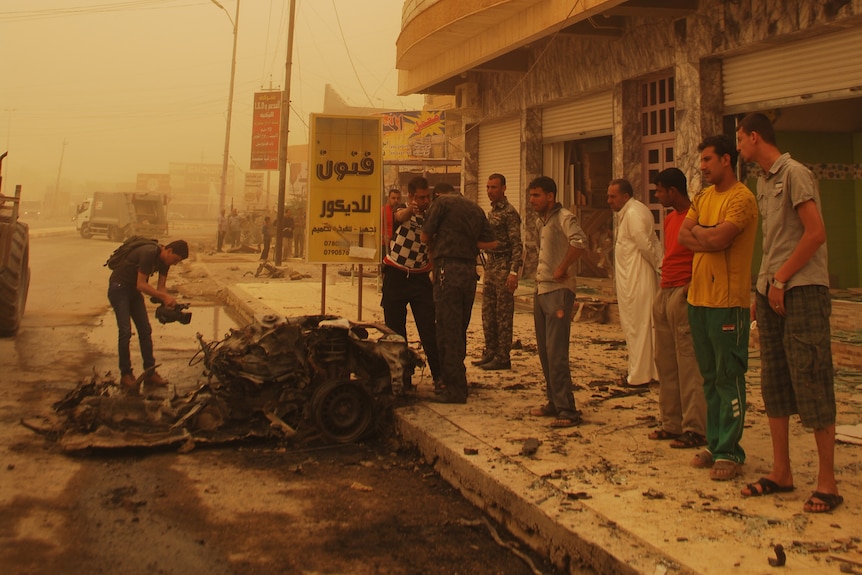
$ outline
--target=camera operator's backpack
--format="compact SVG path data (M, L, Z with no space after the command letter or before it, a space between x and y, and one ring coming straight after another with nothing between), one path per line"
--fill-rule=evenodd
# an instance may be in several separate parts
M158 240L154 239L146 238L142 236L132 236L127 239L114 251L103 265L112 270L117 269L125 260L131 251L139 247L146 245L159 245Z

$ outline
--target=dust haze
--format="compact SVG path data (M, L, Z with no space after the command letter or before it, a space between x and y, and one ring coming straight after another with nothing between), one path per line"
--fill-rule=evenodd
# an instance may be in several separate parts
M72 207L97 190L113 189L117 182L134 183L137 173L167 173L170 162L214 164L222 163L236 0L200 0L41 0L4 0L0 9L0 147L10 153L3 166L3 193L9 193L20 183L28 199L40 200L58 189ZM422 96L400 97L396 96L395 43L401 27L402 0L297 0L291 94L290 145L306 143L308 114L322 111L324 87L330 83L351 105L397 109L421 109ZM240 177L249 167L253 92L284 85L289 0L239 0L237 61L229 160Z

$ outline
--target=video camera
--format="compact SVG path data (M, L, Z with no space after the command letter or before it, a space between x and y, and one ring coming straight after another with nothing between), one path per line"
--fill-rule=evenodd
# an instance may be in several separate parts
M155 311L155 316L161 324L176 322L186 325L191 323L192 313L184 311L191 305L187 304L177 303L174 308L168 308L163 304L159 305ZM160 303L159 298L151 297L151 303Z

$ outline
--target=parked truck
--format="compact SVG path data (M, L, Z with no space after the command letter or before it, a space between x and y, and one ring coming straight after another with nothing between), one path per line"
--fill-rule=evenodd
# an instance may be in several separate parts
M105 236L110 240L120 242L133 235L141 235L149 237L158 237L167 235L168 231L167 209L168 195L156 193L123 193L95 192L92 198L88 198L77 207L76 228L83 238L88 239L95 235Z
M17 332L25 308L30 282L29 255L29 225L18 220L21 197L21 186L17 184L13 196L0 194L0 337L12 336ZM5 151L0 157L0 170L7 154Z

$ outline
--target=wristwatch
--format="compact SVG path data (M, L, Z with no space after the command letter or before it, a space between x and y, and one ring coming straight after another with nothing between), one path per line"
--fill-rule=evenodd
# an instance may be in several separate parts
M781 290L784 290L786 286L785 282L782 282L773 277L771 284L774 287Z

